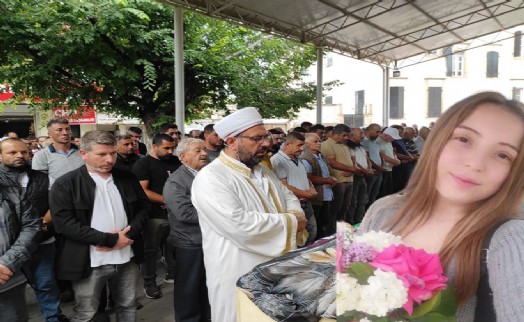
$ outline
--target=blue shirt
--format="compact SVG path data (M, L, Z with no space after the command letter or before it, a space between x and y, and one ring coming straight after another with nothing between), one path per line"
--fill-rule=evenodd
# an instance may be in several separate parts
M329 170L329 168L325 161L322 159L320 153L316 154L313 155L319 164L321 171L322 176L323 178L327 178L331 177ZM323 201L332 201L334 196L333 193L332 188L329 186L324 185L323 188ZM312 173L313 169L311 165L307 160L301 159L301 161L305 168L307 173Z
M380 155L380 148L378 143L377 140L372 141L370 140L366 137L364 137L362 144L362 145L368 153L370 158L373 162L379 166L381 166L382 162Z

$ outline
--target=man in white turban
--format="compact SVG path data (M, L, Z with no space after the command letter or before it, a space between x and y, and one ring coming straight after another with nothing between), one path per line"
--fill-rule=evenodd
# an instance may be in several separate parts
M300 202L281 182L271 170L258 164L271 145L270 135L263 125L261 116L255 108L249 107L237 111L214 125L215 132L225 141L225 147L217 159L200 171L193 182L192 191L192 202L197 210L203 239L204 260L213 322L236 322L235 288L238 278L249 271L255 266L284 254L297 247L297 240L301 242L307 221L301 209Z

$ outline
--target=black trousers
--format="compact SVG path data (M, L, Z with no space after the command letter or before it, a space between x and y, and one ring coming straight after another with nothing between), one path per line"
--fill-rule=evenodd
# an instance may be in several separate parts
M392 171L387 171L389 172L384 172L382 175L382 181L379 195L377 199L390 195L394 193L394 185Z
M314 215L316 219L317 225L317 235L316 239L318 239L334 234L336 230L336 219L334 215L331 211L331 201L323 201L322 205L313 205Z
M211 321L211 311L208 297L208 293L206 283L206 276L203 258L203 252L202 248L193 249L176 247L174 253L177 263L175 267L174 294L175 322L207 322Z

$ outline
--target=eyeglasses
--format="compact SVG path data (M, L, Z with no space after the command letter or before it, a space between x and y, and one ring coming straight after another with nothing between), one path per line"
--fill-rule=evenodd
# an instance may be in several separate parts
M271 137L270 135L258 136L251 136L239 135L236 137L242 138L246 138L251 140L257 143L258 144L260 144L266 141L271 141Z

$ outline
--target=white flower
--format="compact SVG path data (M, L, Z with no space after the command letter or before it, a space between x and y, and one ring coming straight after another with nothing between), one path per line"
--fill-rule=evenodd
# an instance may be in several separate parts
M361 318L359 322L372 322L372 321L368 319L366 317L362 319Z
M367 244L373 247L377 252L381 252L385 248L391 245L397 245L402 243L401 238L395 235L381 231L370 231L358 236L354 236L353 242L355 242Z
M345 312L355 310L357 306L360 299L361 287L356 279L344 273L337 273L336 292L336 307L337 315L341 315Z
M385 272L379 269L374 271L374 275L368 278L368 285L360 285L360 299L358 303L357 310L364 313L381 317L385 316L390 311L401 307L407 301L408 295L408 289L403 285L402 281L397 278L395 273L391 272Z

